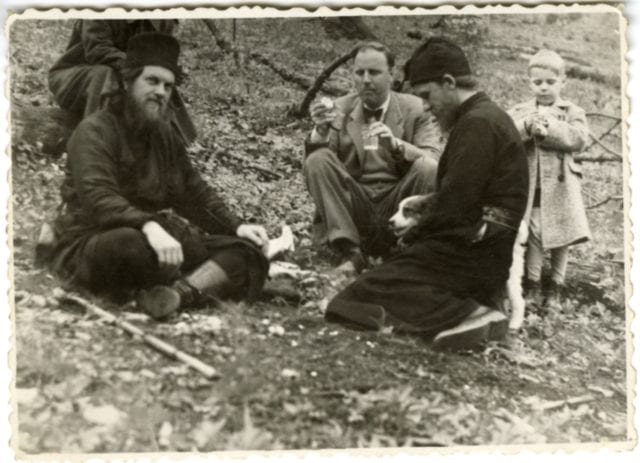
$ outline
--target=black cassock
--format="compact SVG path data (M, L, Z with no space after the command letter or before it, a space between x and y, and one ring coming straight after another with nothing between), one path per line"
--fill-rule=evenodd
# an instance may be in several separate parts
M525 211L528 191L528 175L525 149L511 118L483 93L476 93L458 108L455 123L438 167L438 180L435 202L429 213L411 232L411 245L394 257L362 275L333 299L327 308L326 319L354 327L375 329L390 325L400 331L420 333L429 336L456 325L477 308L479 304L490 304L493 294L504 285L508 277L516 231ZM477 241L478 233L483 224L487 224L486 233Z

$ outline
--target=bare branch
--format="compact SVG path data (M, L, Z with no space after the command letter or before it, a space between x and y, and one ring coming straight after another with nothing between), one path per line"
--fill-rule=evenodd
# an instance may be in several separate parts
M590 116L594 116L606 118L619 121L617 125L616 123L616 126L620 123L621 119L620 117L603 113L597 112L589 112L585 114L589 117Z
M618 158L622 159L622 155L604 145L600 140L593 135L589 134L593 141L606 151L611 154L618 157Z
M615 196L610 196L598 202L598 203L587 206L586 209L593 209L603 205L613 200L623 200L623 196L619 195Z
M352 58L355 55L356 47L344 55L335 60L325 69L320 74L313 85L307 93L298 111L298 117L304 117L308 114L309 106L322 86L324 82L338 67Z
M225 156L242 162L248 167L253 170L257 171L270 177L276 180L283 178L280 174L276 172L272 169L266 168L252 162L241 156L231 152L224 150L220 150L213 154L217 157L220 156Z
M591 162L595 163L616 162L622 162L622 156L616 154L616 156L588 156L583 154L574 156L574 160L577 162Z
M214 37L216 43L220 49L227 53L233 51L233 47L222 35L219 31L213 19L201 19L206 25L211 33Z

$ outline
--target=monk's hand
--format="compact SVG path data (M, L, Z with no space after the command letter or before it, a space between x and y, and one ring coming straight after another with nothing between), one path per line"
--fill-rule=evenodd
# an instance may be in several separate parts
M236 234L238 237L247 239L262 249L263 253L266 255L269 243L269 238L267 233L264 227L260 225L250 224L242 224L236 229Z
M174 238L160 225L154 221L148 221L143 225L142 230L149 244L157 256L159 265L161 269L172 268L178 268L182 265L184 258L181 243Z
M315 128L318 134L323 137L327 137L332 124L336 118L337 112L335 106L331 100L322 99L315 102L311 105L309 110L312 121L314 122Z

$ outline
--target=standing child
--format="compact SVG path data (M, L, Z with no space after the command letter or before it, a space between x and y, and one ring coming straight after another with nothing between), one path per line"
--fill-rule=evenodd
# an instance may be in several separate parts
M531 58L528 66L530 87L535 97L512 108L509 112L515 122L527 149L530 182L529 201L525 218L529 217L529 235L526 262L527 277L524 288L537 294L541 289L541 274L544 250L551 250L551 274L548 287L543 288L547 297L556 298L564 284L568 258L568 246L590 240L590 232L582 199L580 182L582 177L581 167L572 156L584 149L589 133L585 112L582 108L561 98L560 93L565 84L565 65L563 60L555 51L541 50Z

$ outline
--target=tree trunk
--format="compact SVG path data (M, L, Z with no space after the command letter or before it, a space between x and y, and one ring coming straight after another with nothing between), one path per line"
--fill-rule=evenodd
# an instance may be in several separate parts
M352 16L348 16L346 17L329 17L323 18L323 26L328 35L333 38L342 38L358 40L377 40L377 37L365 23L362 17Z

